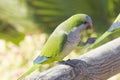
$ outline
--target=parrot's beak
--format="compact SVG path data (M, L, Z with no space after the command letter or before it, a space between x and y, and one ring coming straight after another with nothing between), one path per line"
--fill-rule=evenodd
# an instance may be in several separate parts
M93 28L93 24L92 23L88 23L86 30L87 29L92 29Z

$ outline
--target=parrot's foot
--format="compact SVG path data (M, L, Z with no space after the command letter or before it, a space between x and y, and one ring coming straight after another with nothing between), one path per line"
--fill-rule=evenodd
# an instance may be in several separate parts
M70 59L66 60L68 61L63 61L59 62L59 64L63 64L68 65L74 68L76 67L74 64L70 63Z
M96 40L96 38L94 37L90 37L92 38L88 38L86 42L83 43L83 45L89 44L93 44Z

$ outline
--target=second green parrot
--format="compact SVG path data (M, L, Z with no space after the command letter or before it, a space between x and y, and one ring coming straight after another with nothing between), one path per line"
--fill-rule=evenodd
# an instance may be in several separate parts
M80 36L83 31L83 30L87 29L91 29L92 27L92 21L90 17L88 15L84 14L77 14L75 15L74 15L69 18L65 21L63 22L59 25L58 26L54 31L49 38L41 51L40 55L34 60L34 65L26 72L17 79L20 80L21 80L32 72L40 66L40 65L50 63L54 61L62 61L62 59L68 55L73 49L77 47L77 46L81 40Z

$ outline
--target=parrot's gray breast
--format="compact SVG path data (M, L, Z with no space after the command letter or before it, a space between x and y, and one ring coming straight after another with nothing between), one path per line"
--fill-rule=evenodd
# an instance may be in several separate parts
M81 32L83 31L84 27L84 25L82 25L80 26L76 28L75 28L70 32L69 33L67 36L67 40L65 44L61 53L61 56L65 57L66 55L67 57L68 53L70 53L79 43L81 39L80 38Z

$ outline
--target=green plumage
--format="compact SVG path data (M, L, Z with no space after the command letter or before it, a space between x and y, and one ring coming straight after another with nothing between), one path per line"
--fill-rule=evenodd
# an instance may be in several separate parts
M41 51L40 55L34 60L34 64L33 67L32 67L26 72L18 78L18 80L22 80L25 77L31 73L42 64L51 63L49 62L58 61L62 61L62 59L67 55L64 55L62 54L70 51L72 51L73 48L76 47L76 46L78 43L80 39L81 38L76 37L76 35L80 37L79 35L82 31L82 30L86 29L88 24L86 23L91 23L91 18L88 16L84 14L77 14L75 15L74 15L59 25L54 31L49 38ZM70 39L69 38L70 42L68 40L69 37ZM78 26L79 28L77 31ZM72 39L75 39L75 41L73 40ZM69 45L71 47L69 48ZM73 41L72 43L71 40ZM69 44L67 43L70 43L70 45ZM71 49L72 50L68 50L70 49ZM67 54L69 54L68 52Z
M86 15L84 14L77 14L73 16L68 19L59 25L52 34L46 43L41 52L40 56L54 57L58 55L59 55L59 54L63 49L65 43L67 39L67 34L73 30L73 28L79 26L81 23L82 25L83 20L84 22L85 20Z
M62 50L63 49L63 45L64 45L67 38L67 35L63 32L56 33L58 32L54 33L56 34L52 34L46 43L44 47L41 52L40 56L53 57L57 56L57 54L59 54Z

